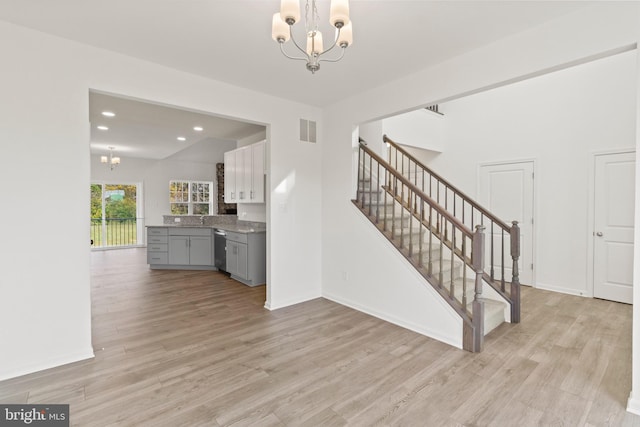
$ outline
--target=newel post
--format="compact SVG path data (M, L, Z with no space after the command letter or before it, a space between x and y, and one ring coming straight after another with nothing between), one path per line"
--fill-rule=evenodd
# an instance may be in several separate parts
M511 303L511 323L520 323L520 292L519 271L518 262L520 255L520 229L517 221L513 221L510 233L511 251L511 256L513 261L512 272L512 278L510 291Z
M357 177L357 183L356 202L360 202L362 197L361 207L364 207L364 188L360 188L364 186L364 169L363 164L364 160L362 159L361 155L363 151L361 143L358 147L358 154ZM361 174L361 166L362 168L362 177Z
M485 242L484 225L476 225L476 229L473 237L472 264L476 275L475 280L475 294L472 306L473 338L473 352L481 352L483 347L484 333L484 302L482 298L483 279Z

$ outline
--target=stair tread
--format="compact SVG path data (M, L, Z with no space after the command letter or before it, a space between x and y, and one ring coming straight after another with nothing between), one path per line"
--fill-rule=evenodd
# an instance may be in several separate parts
M433 259L431 277L437 277L440 273L440 254L441 242L438 236L429 232L425 227L415 226L409 227L403 222L410 220L419 221L406 210L400 215L391 212L383 213L385 203L372 203L372 209L379 208L378 215L379 222L375 223L375 215L368 216L368 204L364 209L360 208L369 218L380 231L384 233L399 250L417 266L419 259L418 251L419 243L419 238L414 238L412 243L414 252L412 256L408 257L409 236L423 235L422 244L423 256L428 253L430 246ZM505 302L482 298L484 302L484 334L486 335L505 321L504 312L508 304ZM459 305L463 303L463 282L462 273L465 263L460 259L454 258L453 288L453 297ZM442 260L442 271L445 281L443 287L448 295L452 283L446 281L451 271L451 250L445 245L441 245L445 256ZM467 276L466 281L466 311L472 312L473 302L475 295L475 278ZM385 217L393 224L402 220L403 227L396 226L394 239L391 239L391 227L387 224L387 231L382 231L382 222ZM428 274L428 266L423 258L423 265L417 268L426 278ZM395 209L401 206L395 199L392 203L386 204L387 208ZM400 249L400 241L401 229L404 236L404 247ZM434 237L430 245L427 238L431 234Z

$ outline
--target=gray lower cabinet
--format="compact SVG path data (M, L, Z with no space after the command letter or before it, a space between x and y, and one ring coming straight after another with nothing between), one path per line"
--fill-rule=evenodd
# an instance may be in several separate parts
M213 248L212 229L199 227L147 227L147 261L152 268L174 269L196 269L215 270L213 263Z
M165 227L149 227L147 230L147 263L151 265L164 265L168 264L168 229Z
M234 276L244 279L248 279L248 253L247 244L227 240L227 258L226 262L227 268L227 272Z
M147 261L151 269L217 270L214 264L214 249L213 228L206 227L172 226L165 227L148 226L147 231ZM232 278L250 286L266 284L266 232L259 232L241 233L227 230L226 239L226 270Z
M231 274L231 277L241 282L250 286L256 286L266 283L266 233L247 233L227 232L226 243L226 271Z
M169 237L168 248L169 264L182 265L212 265L212 240L211 236L194 236L172 235Z

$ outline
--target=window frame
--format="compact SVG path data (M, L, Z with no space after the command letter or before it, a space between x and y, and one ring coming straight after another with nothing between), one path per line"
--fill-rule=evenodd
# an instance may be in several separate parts
M177 180L169 180L169 207L170 215L176 216L199 215L212 215L214 199L213 195L214 181L190 180ZM208 205L208 213L204 214L196 213L194 208L199 205ZM186 205L187 209L187 213L179 213L174 211L174 205ZM175 191L173 187L178 184L183 187L179 191ZM199 194L203 199L208 197L208 201L193 200L194 198L198 199ZM180 195L179 200L176 200L175 195ZM184 188L185 183L187 186L186 192Z

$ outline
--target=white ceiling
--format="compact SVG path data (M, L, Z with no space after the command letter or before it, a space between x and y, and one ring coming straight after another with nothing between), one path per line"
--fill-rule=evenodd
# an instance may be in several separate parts
M115 51L207 77L312 105L325 106L349 96L398 78L580 8L592 2L568 1L451 1L351 0L350 4L354 35L354 43L340 63L324 63L315 76L306 70L303 62L286 59L280 53L277 43L271 40L271 17L280 8L277 0L0 0L0 19L84 43ZM328 20L329 0L318 0L321 20Z
M91 127L91 152L98 154L107 154L111 145L119 156L153 159L163 159L195 145L211 145L217 142L234 141L254 135L264 131L265 127L261 125L251 124L196 112L183 110L160 105L91 92L89 96L89 111ZM102 115L103 110L115 113L115 117L106 117ZM195 126L203 127L203 131L194 131ZM108 130L100 130L96 126L107 126ZM177 137L185 137L186 141L178 141Z
M564 1L454 1L350 0L354 42L340 63L323 63L315 76L307 71L303 62L286 59L279 51L277 43L271 40L271 17L279 8L279 0L0 0L0 19L72 40L114 51L206 77L311 105L324 106L414 72L596 2ZM265 128L196 113L97 94L91 94L92 152L102 154L110 144L124 156L158 159L166 157L198 142L239 139ZM328 20L329 0L317 0L322 21ZM99 115L105 108L116 112L116 118L106 119ZM97 131L95 126L104 122L111 128L106 132ZM198 135L191 129L198 123L206 131ZM180 132L189 139L183 144L175 140ZM328 26L323 33L330 34Z

